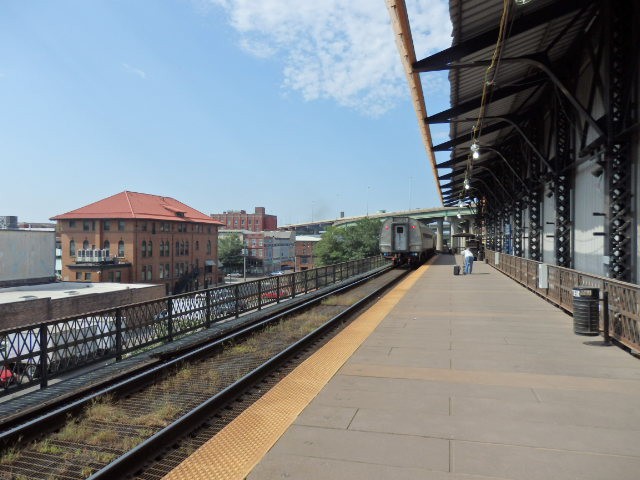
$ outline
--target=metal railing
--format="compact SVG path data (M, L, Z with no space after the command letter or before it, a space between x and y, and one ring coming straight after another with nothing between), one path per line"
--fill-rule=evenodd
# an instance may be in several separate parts
M562 308L573 313L573 287L586 286L599 288L601 292L608 292L608 306L610 322L609 327L609 335L622 344L636 351L640 351L640 286L578 271L547 264L502 253L486 250L486 257L487 263L528 288ZM547 288L540 288L539 277L540 265L544 265L548 273ZM603 311L600 307L600 330L603 330Z
M156 300L122 306L0 331L0 388L0 395L38 384L44 389L50 379L78 368L109 359L121 360L125 356L169 342L222 321L252 310L259 310L266 306L343 281L351 277L378 269L389 264L382 256L357 260L284 275L165 297Z

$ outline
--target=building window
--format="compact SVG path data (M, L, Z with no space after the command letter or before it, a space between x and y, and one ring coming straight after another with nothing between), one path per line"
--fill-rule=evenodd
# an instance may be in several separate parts
M147 256L147 243L143 239L142 244L141 254L143 258Z
M185 255L188 255L189 253L189 243L187 240L185 243Z
M165 277L167 278L171 278L170 266L171 265L167 263L165 266Z
M70 220L69 223L69 227L71 228L75 228L76 226L76 221L74 220Z
M69 255L71 256L75 256L76 254L76 247L75 242L73 239L70 241L69 248Z
M165 256L170 256L170 243L168 240L165 244Z
M121 271L116 271L115 274L115 282L121 282Z
M212 245L211 240L208 240L207 245L207 254L211 254L212 252Z
M148 244L148 257L152 257L153 251L153 246L152 241L149 241Z
M148 267L144 266L142 268L141 280L145 280L146 278L147 272L147 268Z
M89 244L88 240L85 240L83 243L83 249L85 250L89 249Z
M147 223L145 222L141 224L141 231L146 232L147 230Z
M114 273L113 271L109 271L108 274L108 280L109 282L113 282L114 280Z
M104 220L103 223L103 228L105 231L109 231L110 229L110 220Z
M90 221L88 220L84 220L83 223L83 231L89 231L90 229Z
M163 279L164 277L164 266L165 265L161 264L159 266L159 279Z
M180 242L176 241L175 248L175 255L178 256L180 255Z
M196 240L195 243L195 250L198 251L199 251L199 241Z
M109 240L105 240L103 244L103 249L108 251L109 249L110 251L110 244Z
M125 229L125 221L123 220L118 220L118 231L124 231Z
M84 280L89 281L91 280L91 272L85 272L84 275Z
M152 280L152 266L148 266L147 273L147 280L150 281Z
M118 257L123 257L125 256L125 252L124 243L121 239L118 243Z
M80 272L76 272L76 280L82 280L82 273Z
M184 241L180 243L180 255L184 255L185 253L185 246Z

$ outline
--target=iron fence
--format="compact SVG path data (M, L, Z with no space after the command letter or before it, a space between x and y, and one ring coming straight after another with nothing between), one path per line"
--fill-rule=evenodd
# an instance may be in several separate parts
M578 271L493 251L486 250L486 262L508 276L562 308L573 313L573 287L585 286L599 288L601 292L608 292L608 306L610 322L609 331L610 336L630 348L640 352L640 286ZM540 279L541 268L546 273L547 281L545 287L541 287ZM600 330L603 330L603 311L600 307Z
M44 389L50 379L68 372L97 362L114 359L119 361L126 356L176 339L249 311L261 309L266 306L340 282L354 276L378 269L389 263L380 256L332 265L304 271L186 293L145 302L120 306L110 309L0 331L0 384L5 394L37 384Z

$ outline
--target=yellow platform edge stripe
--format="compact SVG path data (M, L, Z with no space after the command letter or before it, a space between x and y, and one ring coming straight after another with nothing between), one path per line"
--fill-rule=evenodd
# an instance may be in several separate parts
M241 480L246 478L252 470L307 406L417 281L428 269L433 259L410 275L350 324L340 333L295 369L268 392L167 475L162 480Z

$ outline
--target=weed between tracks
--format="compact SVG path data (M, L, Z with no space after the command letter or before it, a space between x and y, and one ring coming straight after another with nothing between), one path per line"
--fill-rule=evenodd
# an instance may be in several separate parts
M62 429L31 445L19 452L15 450L6 451L0 459L0 478L21 479L85 478L137 445L229 384L237 380L262 363L323 324L344 306L354 303L359 299L353 296L341 295L324 300L321 306L309 312L286 318L241 341L227 344L219 354L205 361L183 366L165 379L128 398L117 399L108 395L93 402L80 417L69 421ZM54 457L55 461L48 462L44 468L37 460L37 454Z

